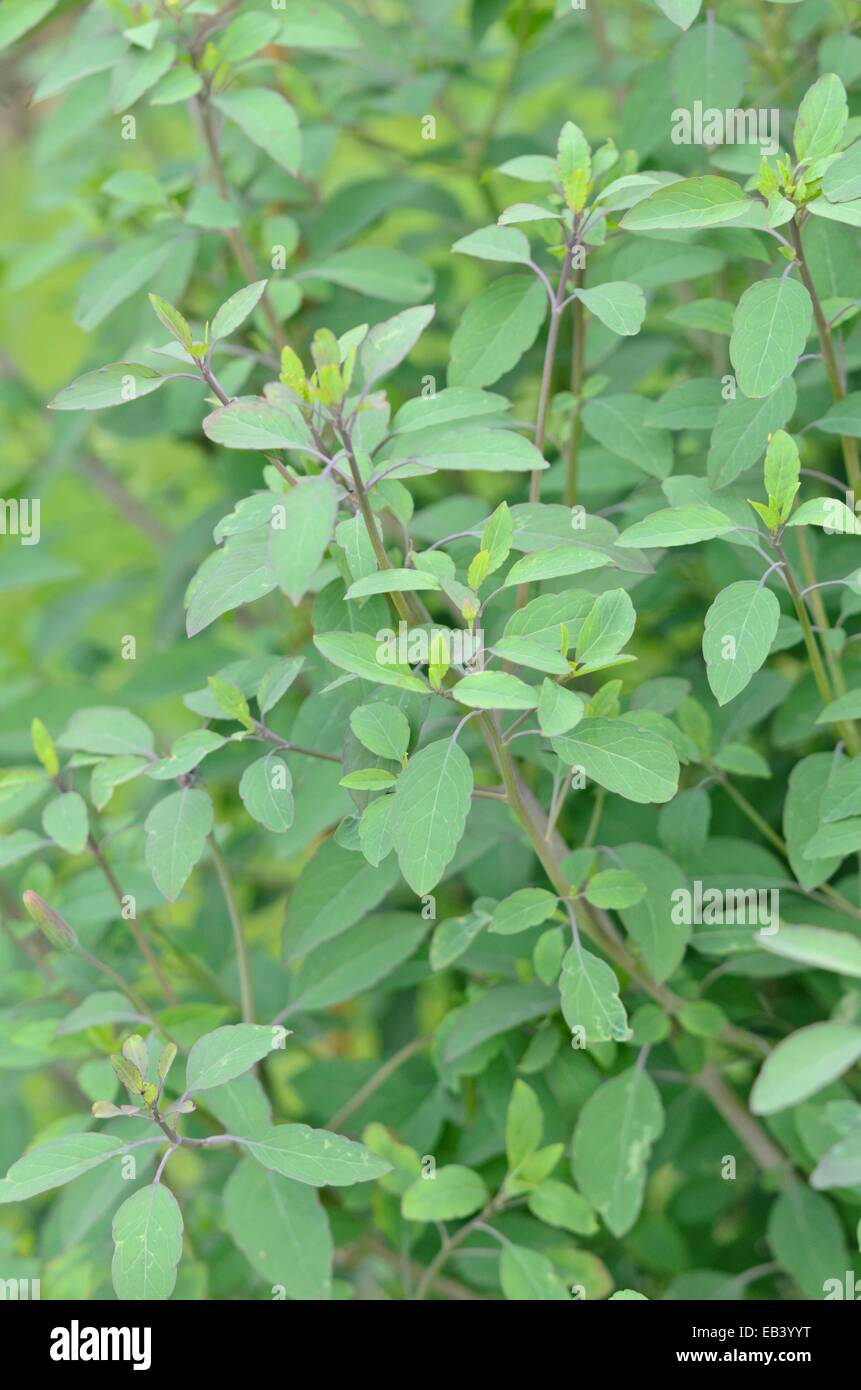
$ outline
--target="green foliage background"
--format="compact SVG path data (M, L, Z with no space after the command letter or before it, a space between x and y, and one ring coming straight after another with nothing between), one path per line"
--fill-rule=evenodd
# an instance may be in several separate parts
M242 1052L242 1067L177 1124L189 1140L237 1132L247 1146L181 1144L165 1169L158 1209L166 1279L149 1283L117 1206L152 1181L157 1151L142 1146L130 1187L113 1150L48 1196L0 1183L0 1279L40 1279L42 1298L326 1299L813 1298L855 1285L861 1208L860 767L859 545L853 494L837 536L827 507L858 479L861 346L859 11L850 0L724 0L715 16L694 0L433 0L140 3L5 0L0 16L3 259L0 495L40 500L40 544L0 537L4 640L0 654L0 1168L71 1135L150 1133L147 1118L94 1118L92 1102L126 1103L111 1062L130 1033ZM313 635L376 630L416 613L410 593L344 596L377 568L360 520L349 535L318 522L324 485L312 450L218 443L212 382L180 380L113 410L45 409L74 379L114 361L177 370L147 294L181 310L197 344L227 297L266 276L268 290L213 362L222 392L256 398L281 373L294 427L315 391L345 521L351 480L342 426L351 355L332 338L433 303L426 332L405 330L390 373L367 388L378 417L448 387L499 392L461 413L449 451L483 431L483 465L444 464L425 430L426 468L376 490L388 564L446 579L423 595L437 624L469 622L478 590L489 645L526 596L500 567L537 553L528 597L558 593L540 649L506 654L535 697L509 684L454 705L444 666L418 674L423 695L357 678L355 662ZM307 475L302 538L324 525L308 574L242 607L223 604L187 638L185 591L214 549L212 528L255 492L281 498ZM160 757L203 722L223 739L188 782L135 776L82 823L75 797L109 753L118 708L146 721ZM781 155L673 142L673 110L694 104L780 111ZM592 220L584 270L561 285L558 350L548 354L548 306L511 230L498 239L497 218L513 204L538 203L546 219L516 222L552 292L586 209L619 177L648 174ZM672 894L699 881L705 889L780 892L781 930L768 939L720 922L679 930ZM280 739L324 755L284 752L296 804L264 812L242 774ZM116 984L20 906L25 889L40 895L145 1007L116 1010ZM358 817L397 785L397 852L368 863ZM282 103L270 141L231 115L230 96L277 91L297 115L302 147ZM381 701L388 738L408 719L409 757L365 747L350 713ZM556 725L537 695L561 644L579 694ZM558 566L575 502L606 568ZM495 312L492 286L514 273L517 309L476 353L469 335ZM144 823L165 796L185 789L178 827L147 853ZM540 504L523 545L509 534L539 462ZM272 670L286 685L261 728L260 681ZM538 154L546 177L521 179L499 166ZM378 440L356 417L360 473ZM727 674L721 642L729 630L744 650ZM258 1041L286 1010L286 1046ZM187 819L212 799L213 838ZM567 792L567 769L586 762L586 787ZM522 710L527 737L499 745ZM677 179L700 211L680 215ZM493 254L466 240L490 226ZM124 894L135 897L134 926L118 912ZM237 932L251 964L243 991ZM356 382L370 369L359 334Z

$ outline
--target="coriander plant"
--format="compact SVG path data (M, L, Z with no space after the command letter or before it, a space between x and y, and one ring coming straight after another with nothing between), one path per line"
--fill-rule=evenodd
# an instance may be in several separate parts
M861 33L852 0L583 0L4 0L0 31L8 87L3 309L6 325L1 581L8 590L0 774L0 1158L0 1280L6 1296L103 1300L854 1299L861 1290L861 506Z

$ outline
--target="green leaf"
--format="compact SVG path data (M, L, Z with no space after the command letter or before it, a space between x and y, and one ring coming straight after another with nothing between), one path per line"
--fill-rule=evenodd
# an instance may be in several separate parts
M213 822L213 809L210 797L202 790L184 787L159 801L148 814L144 826L146 837L145 853L146 861L157 887L168 901L175 901L204 850Z
M143 1018L128 1001L125 996L115 991L106 991L92 994L73 1010L57 1028L57 1035L69 1035L105 1024L140 1022Z
M367 805L362 812L359 823L359 840L362 853L370 865L377 867L393 848L392 840L391 817L395 798L388 796L378 798Z
M208 680L209 689L221 715L225 716L242 724L249 730L254 730L254 722L251 717L248 703L241 690L230 682L218 677L210 676Z
M375 572L354 582L349 588L345 596L349 600L376 594L412 591L435 591L441 588L440 582L436 575L417 569L391 568Z
M274 833L282 833L292 826L295 813L292 773L286 762L273 751L246 767L239 782L239 795L250 816Z
M558 991L533 982L526 984L520 983L496 986L475 997L459 1011L446 1035L443 1051L444 1060L448 1063L455 1061L486 1041L534 1019L545 1017L558 1008Z
M217 311L211 325L210 338L213 343L230 336L251 314L262 297L268 282L261 280L242 288L225 301Z
M827 704L821 713L817 718L816 723L821 724L861 718L861 689L850 691Z
M650 405L645 397L626 394L620 394L587 401L581 410L583 425L587 433L612 454L626 460L651 477L662 479L671 474L673 463L672 437L668 432L647 427L646 418Z
M424 694L431 694L430 687L409 672L409 668L396 663L386 663L384 647L367 633L329 632L314 636L315 645L323 656L334 665L366 680Z
M276 587L276 578L271 566L267 531L255 531L230 537L224 546L208 556L192 580L186 595L186 630L189 637L196 635L222 614L266 595Z
M508 587L572 575L604 567L611 562L609 557L595 550L581 549L575 546L561 546L545 550L539 550L518 560L508 572L503 587Z
M788 517L800 484L800 462L798 448L791 436L782 430L778 430L771 436L766 453L764 476L766 492L776 508L781 521L785 521Z
M849 202L861 198L861 144L857 142L843 153L825 171L823 179L823 191L829 201L840 203Z
M152 368L132 363L116 363L85 374L60 391L49 403L49 408L56 410L98 410L137 400L159 389L170 377Z
M836 151L840 145L848 118L848 108L845 88L835 73L825 73L808 89L800 105L793 132L793 141L797 158L809 165Z
M509 1173L519 1169L526 1159L536 1151L540 1145L544 1124L541 1106L535 1093L524 1081L517 1079L514 1083L506 1115L506 1153Z
M263 88L252 88L214 94L211 102L231 121L238 126L249 140L265 152L267 156L291 174L296 174L301 166L302 144L298 121L294 109L278 92Z
M350 726L355 735L368 750L379 756L401 762L406 754L411 736L410 724L402 710L393 705L377 702L373 702L354 709L350 715Z
M193 344L193 336L190 328L184 317L173 305L151 292L148 297L151 305L160 322L174 338L187 352L191 351Z
M844 435L857 438L861 437L861 392L853 392L833 404L821 419L816 421L816 428L828 434Z
M820 807L822 818L827 822L833 822L847 817L861 815L861 762L854 758L834 767L823 793Z
M833 769L833 756L829 753L818 753L803 759L797 763L790 774L783 815L783 829L790 865L797 881L803 888L812 889L827 880L839 865L842 855L812 860L805 858L805 851L819 828L822 818L821 809L824 793Z
M55 8L58 0L6 0L0 20L0 50L7 48L19 38L33 28Z
M304 1124L288 1124L278 1126L244 1137L242 1142L256 1160L265 1167L296 1181L315 1187L328 1186L350 1186L356 1183L374 1180L391 1171L391 1165L364 1146L323 1129L313 1129Z
M170 756L157 762L147 764L139 759L115 759L94 769L90 787L100 787L99 771L107 768L107 784L111 792L114 786L134 776L144 767L148 776L156 780L172 780L196 768L206 756L224 746L228 740L208 729L200 729L181 736L173 745ZM250 719L245 702L246 718Z
M666 912L665 904L674 902L673 892L688 885L687 876L670 857L650 844L625 844L617 851L624 867L647 885L648 892L640 902L619 910L626 931L636 944L639 953L656 979L662 982L672 975L682 961L691 932L690 925L673 920L673 915Z
M660 188L628 210L620 223L628 231L665 230L687 228L703 228L721 225L730 225L745 214L752 201L740 186L725 178L708 175L679 180Z
M535 182L546 183L552 182L556 175L556 165L555 160L547 156L539 155L522 155L508 160L498 167L497 172L528 182Z
M374 326L364 339L359 354L365 385L369 386L395 369L411 350L435 315L434 305L423 305L404 310L393 317Z
M720 592L706 613L703 646L709 684L719 704L726 704L745 689L768 655L777 630L781 606L773 591L752 580L733 583Z
M617 544L623 547L649 548L692 544L730 533L737 529L738 524L715 508L699 505L687 505L658 511L628 528L618 539Z
M646 312L645 295L640 287L626 282L609 282L589 290L577 289L575 293L589 311L606 327L618 335L631 336L639 332Z
M646 896L647 886L637 875L626 869L607 869L594 874L589 880L585 889L585 897L594 906L606 909L617 909L633 907Z
M821 526L832 533L854 535L861 535L861 519L840 499L832 497L822 497L809 500L800 505L789 519L786 525L814 525Z
M313 268L313 277L325 280L364 295L397 303L417 304L427 299L433 288L433 272L417 258L395 249L367 246L339 252Z
M448 373L449 387L486 387L492 385L505 373L511 370L535 341L547 311L547 296L543 286L533 275L516 274L497 279L469 303L451 341L451 357Z
M575 648L578 671L594 670L607 663L619 652L634 631L636 615L631 599L624 589L607 591L599 596L584 620L577 637Z
M757 934L757 944L762 948L782 958L798 962L816 969L824 969L851 978L861 978L861 939L849 933L816 927L781 923L778 931L772 935Z
M568 732L580 722L585 709L585 702L582 696L546 678L541 687L538 705L538 721L542 731L549 738Z
M823 198L817 198L809 204L810 211L816 217L845 224L856 228L861 227L861 197L849 202L832 203Z
M657 402L650 407L645 422L651 427L674 429L710 429L716 424L722 405L720 384L713 380L696 378L672 388Z
M298 408L290 404L251 398L236 400L215 410L203 420L203 430L207 437L230 448L255 450L304 449L311 447L311 436Z
M688 30L700 11L702 0L655 0L658 6L668 19L678 27L684 30Z
M68 1134L35 1147L14 1163L0 1185L0 1204L17 1202L72 1181L91 1169L104 1163L112 1156L123 1153L125 1143L113 1136L98 1133Z
M820 1159L810 1178L810 1184L814 1189L821 1190L838 1187L844 1188L857 1186L861 1180L861 1128L856 1128L830 1148Z
M491 929L494 934L511 935L541 924L555 913L557 906L557 898L545 889L531 887L519 889L499 903L494 910Z
M392 433L402 434L461 420L474 421L486 416L502 416L509 410L509 403L504 396L468 386L454 386L439 391L432 395L422 396L406 401L398 411L392 423ZM503 503L498 511L507 504Z
M569 1295L550 1260L538 1251L524 1247L508 1244L503 1248L500 1260L500 1278L505 1299L512 1301L569 1301Z
M536 708L538 701L538 693L536 689L510 674L499 671L488 670L468 675L459 681L454 690L455 698L460 704L479 709L510 709L527 710Z
M300 602L321 562L332 535L337 513L337 492L332 478L328 476L311 479L301 479L287 491L280 503L283 511L276 509L270 528L269 546L272 568L277 578L279 586L295 606Z
M243 1023L220 1027L198 1039L190 1050L187 1064L185 1091L189 1094L223 1085L246 1072L278 1045L278 1030L270 1026Z
M390 912L366 917L330 941L319 946L308 955L291 981L290 994L290 1012L309 1012L329 1008L373 988L415 952L426 932L426 924L419 916L402 912Z
M429 744L415 753L398 780L392 811L392 838L402 874L413 891L420 896L430 892L442 877L462 837L471 805L473 775L470 761L457 742L449 738Z
M489 1193L483 1179L469 1168L453 1163L416 1179L403 1195L401 1209L404 1219L414 1221L443 1221L460 1219L471 1215L483 1207L489 1199Z
M163 1184L151 1184L140 1189L122 1203L114 1215L112 1230L114 1249L111 1272L114 1290L118 1299L126 1301L152 1301L169 1299L176 1283L177 1265L182 1253L183 1220L179 1206L172 1192Z
M57 740L58 747L83 753L119 756L128 755L151 756L154 745L153 734L143 721L129 711L118 707L99 706L77 710L71 717L63 733Z
M735 370L739 387L746 396L756 398L767 397L785 377L791 375L804 348L812 326L812 306L809 294L803 285L788 277L762 279L744 291L735 311L730 348L730 359Z
M528 264L531 258L529 243L525 235L514 228L495 225L490 225L467 235L456 242L452 247L452 251L485 260Z
M769 395L759 400L751 400L741 395L725 403L711 436L708 460L708 474L710 486L716 490L726 486L747 469L753 466L761 456L772 433L787 422L795 410L796 390L792 378L787 378Z
M477 425L466 427L435 427L398 436L380 455L380 460L390 465L397 460L404 460L404 466L394 475L399 478L409 477L428 468L467 471L501 472L506 471L538 471L548 468L547 464L531 442L513 431L484 428Z
M176 253L177 242L165 236L163 232L133 237L123 242L118 249L99 259L80 284L80 293L75 312L75 322L85 332L89 333L100 324L120 305L152 281L171 256Z
M581 722L574 733L560 736L552 740L555 751L566 765L583 767L587 777L606 789L630 800L644 804L665 802L672 798L678 788L679 766L677 756L671 745L627 721L602 718L590 718Z
M88 815L85 800L76 792L68 792L62 794L47 804L43 812L42 823L45 833L61 848L70 854L77 855L82 853L87 845L89 833Z
M528 1206L533 1215L546 1224L569 1232L575 1235L587 1236L594 1235L598 1230L598 1224L594 1212L586 1200L574 1189L561 1181L550 1178L545 1181L528 1196Z
M313 948L345 931L379 904L397 880L397 867L393 860L380 868L369 866L362 856L341 846L333 839L327 839L302 871L291 895L290 910L285 921L283 940L284 963L290 963L308 954ZM385 796L371 805L380 806L393 799Z
M321 0L284 0L279 39L284 46L302 49L347 50L361 47L361 41L350 20L335 7Z
M803 853L805 859L819 860L833 856L840 858L861 850L861 817L855 817L821 827L811 839Z
M707 135L709 114L716 108L722 113L740 105L747 78L748 61L745 44L736 32L714 21L714 16L709 16L707 22L693 28L674 44L670 67L672 91L677 106L692 112L697 101L703 110L704 141L711 143ZM671 137L674 141L678 138L675 123L678 119L678 111L673 112L674 127ZM735 134L735 140L742 141L752 139L746 132ZM733 138L727 130L725 142L730 143Z
M633 1067L604 1084L588 1098L578 1117L573 1139L572 1162L575 1179L586 1200L591 1203L613 1235L620 1237L630 1230L640 1214L651 1147L663 1131L664 1115L659 1092L645 1070Z
M751 1093L750 1109L756 1115L771 1115L787 1109L816 1094L838 1078L861 1057L861 1028L844 1023L824 1022L802 1028L777 1044L761 1068Z
M810 1190L805 1184L795 1181L777 1198L769 1216L767 1238L777 1261L792 1277L805 1296L814 1300L821 1300L830 1281L836 1279L842 1284L851 1263L840 1219L829 1200Z
M624 1042L630 1037L625 1009L619 996L619 982L612 968L599 958L576 945L570 947L563 960L559 984L563 1016L575 1035L587 1043L598 1043L611 1041Z
M257 691L257 701L261 714L264 715L277 704L296 679L304 664L304 657L288 657L270 669L260 682Z
M331 1298L333 1250L328 1218L316 1191L301 1182L291 1181L275 1174L246 1158L234 1169L224 1189L223 1202L226 1229L253 1269L267 1285L281 1286L291 1300L327 1301Z

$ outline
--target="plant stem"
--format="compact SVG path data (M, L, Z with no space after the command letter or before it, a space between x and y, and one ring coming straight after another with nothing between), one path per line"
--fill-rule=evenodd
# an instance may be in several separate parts
M566 468L565 504L572 507L576 505L577 495L579 449L582 436L581 401L584 377L586 320L584 306L581 300L575 299L573 309L572 342L572 355L570 389L574 400L574 411L571 421ZM579 269L575 274L575 287L580 288L584 273Z
M384 1063L380 1067L369 1079L331 1118L325 1128L340 1131L347 1120L403 1065L412 1057L431 1045L432 1037L420 1036L404 1046Z
M220 150L213 126L211 113L206 103L198 96L194 96L190 103L193 115L204 140L214 178L221 198L228 202L230 194L221 159ZM253 255L238 228L224 231L236 260L248 284L255 283L259 278ZM287 339L267 288L261 296L260 306L266 318L279 353L287 344Z
M559 329L562 312L562 302L564 298L574 250L570 246L566 252L560 273L555 297L551 309L551 320L546 344L536 421L534 440L535 447L543 456L543 452ZM536 470L531 474L529 501L534 504L540 501L541 470Z
M783 570L799 623L802 629L805 644L817 687L822 698L826 703L830 703L834 696L811 623L805 602L800 592L797 582L781 546L775 543L775 548L783 566Z
M789 1161L739 1099L714 1066L707 1066L697 1079L699 1086L743 1143L763 1171L781 1171L789 1175L792 1169Z
M719 784L736 804L746 817L775 848L785 857L787 852L787 847L783 839L768 823L740 791L724 776L723 772L710 762L705 764L715 777Z
M794 574L780 544L775 543L775 549L782 563L783 571L803 635L814 676L821 697L826 704L831 703L834 698L834 692L825 668L804 598L801 593ZM861 739L853 723L840 720L836 726L843 740L853 756L857 756L861 750Z
M454 1252L488 1217L496 1214L504 1203L504 1199L498 1193L480 1212L463 1226L443 1244L435 1257L427 1267L416 1291L415 1301L423 1301L430 1290L437 1276Z
M167 1001L171 1004L176 1004L178 999L145 935L140 928L135 917L122 918L128 922L129 929L139 949L152 970ZM88 846L123 912L125 906L125 895L95 837L91 834L88 840Z
M79 945L78 954L89 964L112 981L126 997L136 1010L159 1032L165 1032L147 1005L131 986L113 968L94 956L85 949Z
M537 814L533 814L531 796L523 784L507 748L502 742L491 715L485 714L480 723L503 779L509 801L550 881L561 899L570 897L570 886L561 868L562 853L557 850L553 836L545 840L545 826L537 818L544 818L540 808L534 803ZM595 909L584 900L577 904L584 923L583 930L615 965L621 969L672 1016L678 1015L685 1006L686 1001L652 978L639 964L624 944L612 934L610 921L600 909ZM762 1055L768 1052L768 1045L754 1035L726 1024L720 1035L721 1040L744 1051Z
M208 837L212 857L227 909L233 935L239 978L241 1006L243 1020L247 1023L254 1023L254 1007L247 948L233 889L224 860L212 831Z
M818 294L804 258L802 238L796 214L789 227L802 281L811 300L825 367L834 400L841 401L846 395L836 358L830 328L826 321ZM848 482L857 497L861 492L861 472L857 440L841 435L841 445Z
M384 546L354 452L349 430L342 426L341 431L342 443L346 451L354 488L368 536L372 545L379 569L384 570L392 568ZM395 591L389 595L396 612L403 621L411 622L411 611L403 594Z

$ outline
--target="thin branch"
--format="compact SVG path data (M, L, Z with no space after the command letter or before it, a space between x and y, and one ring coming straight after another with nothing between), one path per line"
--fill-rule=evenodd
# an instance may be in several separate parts
M243 1020L247 1023L254 1023L254 1007L247 948L235 896L226 865L213 833L209 833L208 840L213 860L227 909L232 931L239 977L241 1006Z

